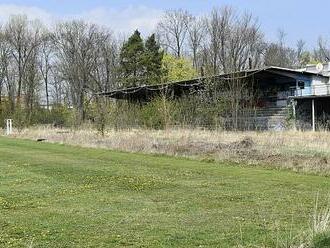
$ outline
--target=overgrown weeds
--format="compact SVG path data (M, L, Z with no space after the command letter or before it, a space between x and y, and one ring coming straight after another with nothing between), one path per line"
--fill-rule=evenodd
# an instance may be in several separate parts
M229 161L242 164L268 166L276 168L282 168L302 172L326 175L330 174L330 133L326 132L302 132L298 131L268 132L238 132L214 131L198 129L181 129L181 128L161 130L138 129L110 130L106 130L103 137L98 132L87 126L78 130L53 128L48 126L41 126L37 127L24 129L20 132L16 133L14 137L33 139L43 138L50 142L62 143L87 147L103 148L123 151L170 155L171 156L181 156L213 161Z

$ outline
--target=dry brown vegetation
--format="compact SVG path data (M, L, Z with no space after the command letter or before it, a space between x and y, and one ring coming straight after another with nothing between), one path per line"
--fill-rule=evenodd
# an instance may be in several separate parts
M42 138L49 142L61 143L86 147L104 148L123 151L161 154L190 157L207 161L229 161L242 164L272 166L278 168L286 168L296 171L309 172L321 174L330 174L330 133L324 132L305 132L295 131L273 132L233 132L221 131L177 129L163 130L147 130L141 129L119 130L108 130L103 138L97 132L90 129L73 130L67 129L57 129L45 127L36 127L23 130L13 135L14 137L31 139L36 140Z

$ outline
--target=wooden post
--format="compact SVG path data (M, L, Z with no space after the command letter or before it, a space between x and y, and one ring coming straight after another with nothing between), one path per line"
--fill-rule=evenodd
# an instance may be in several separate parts
M312 99L312 129L315 133L315 101L316 100Z

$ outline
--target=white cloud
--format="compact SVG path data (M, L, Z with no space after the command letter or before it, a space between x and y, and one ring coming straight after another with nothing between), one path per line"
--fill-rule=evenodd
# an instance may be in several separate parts
M55 14L38 7L20 5L10 4L0 4L0 20L3 24L11 15L23 14L27 15L29 19L39 19L44 23L49 26L55 22L60 20L79 19L105 26L110 27L113 31L123 33L130 33L137 29L138 29L143 33L149 33L153 31L162 14L162 10L147 7L145 6L130 6L120 9L113 8L99 7L80 13L74 13L67 15L58 16Z
M55 16L54 16L50 13L40 8L31 6L26 6L10 4L0 4L0 20L2 23L7 21L10 16L13 15L27 15L29 19L39 19L44 23L47 25L51 24L55 19Z
M144 6L130 6L124 9L104 8L102 7L93 9L77 16L87 21L110 27L112 30L120 32L130 33L137 29L145 33L148 33L153 31L162 14L161 10L149 8Z

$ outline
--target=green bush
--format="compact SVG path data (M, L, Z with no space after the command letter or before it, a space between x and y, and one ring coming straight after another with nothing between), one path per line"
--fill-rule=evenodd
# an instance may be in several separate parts
M173 102L169 100L164 97L159 97L148 103L141 108L141 123L142 121L144 127L156 129L163 129L171 125L173 120L175 106L174 102Z

